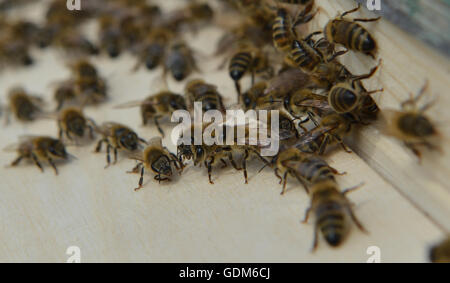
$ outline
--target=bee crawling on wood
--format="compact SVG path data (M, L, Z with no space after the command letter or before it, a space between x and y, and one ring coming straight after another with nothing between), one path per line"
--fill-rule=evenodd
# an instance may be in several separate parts
M423 87L415 97L411 94L409 99L405 101L401 104L402 111L394 110L383 110L382 112L386 125L385 130L386 134L395 137L404 142L405 145L412 150L415 155L421 160L421 153L418 147L420 146L424 146L431 150L440 150L437 144L441 135L432 121L425 113L433 104L433 102L427 103L420 107L418 105L419 100L422 98L428 86L428 82L427 81Z
M127 173L140 173L139 186L134 190L137 191L143 187L143 177L145 169L152 171L157 175L153 178L159 182L164 181L169 181L173 174L173 170L172 164L180 173L183 169L183 163L178 160L177 156L170 152L167 148L163 146L161 138L157 137L152 139L148 142L148 145L140 155L135 155L130 158L140 161L131 171Z
M16 118L20 121L25 122L34 121L42 112L43 101L40 97L29 95L22 87L18 87L10 90L8 97L9 97L9 105L5 112L7 112L6 121L8 124L9 120L9 114L12 112Z
M54 160L68 160L69 155L66 151L64 144L60 140L49 137L39 136L28 136L23 138L18 145L14 145L5 149L7 152L13 149L18 152L18 156L11 164L11 166L14 167L18 165L23 159L27 159L33 161L38 168L43 172L44 170L40 162L47 161L53 168L56 175L58 175L58 171L54 162Z
M65 133L67 139L72 140L75 138L83 138L85 134L86 130L89 130L89 136L92 140L94 137L94 130L95 124L93 120L86 117L83 113L81 109L73 107L68 107L60 112L58 119L59 135L60 140L62 140Z
M347 199L346 195L350 192L360 187L360 185L340 192L337 184L333 179L329 179L313 184L310 189L311 201L310 207L306 211L303 223L307 222L311 211L315 216L313 251L318 247L318 233L320 229L323 236L329 245L333 247L337 247L343 242L349 231L350 218L362 232L368 233L367 231L353 213L351 202Z
M137 106L140 106L140 110L144 126L147 125L150 120L153 120L159 131L164 138L164 132L160 126L159 119L166 117L170 117L174 111L179 110L187 110L186 102L184 96L165 90L164 90L152 95L141 101L137 101L126 103L115 108L125 108Z
M288 175L290 175L298 180L303 186L308 193L308 186L327 180L335 180L334 175L342 175L346 173L340 173L335 169L327 164L322 158L313 155L307 154L294 147L282 150L274 160L275 166L275 175L280 179L280 184L283 183L283 188L280 194L284 194Z
M224 113L225 109L223 104L223 100L222 96L218 91L216 85L211 84L207 83L203 80L199 79L195 79L188 82L185 87L186 99L187 105L189 110L193 110L195 102L202 102L202 110L205 112L209 110L218 110Z
M199 70L196 63L193 52L189 46L185 42L181 41L174 41L169 47L167 53L165 57L164 68L164 79L169 71L176 81L182 81L191 74L193 70L197 71Z
M139 147L141 142L142 143L146 144L146 141L138 136L135 132L126 126L117 123L111 122L106 122L99 127L95 127L96 131L102 135L102 139L98 143L95 152L100 152L102 147L103 142L107 144L106 153L107 153L106 158L107 162L106 169L111 164L110 155L111 148L113 149L114 155L114 164L117 160L117 154L119 150L130 152L136 151Z
M377 45L375 40L369 32L363 27L356 22L371 22L378 21L381 17L369 19L349 19L344 17L347 15L356 12L360 9L361 5L359 3L357 8L345 12L336 18L329 21L323 30L326 38L329 42L343 45L348 49L358 51L375 58L375 54L377 50Z

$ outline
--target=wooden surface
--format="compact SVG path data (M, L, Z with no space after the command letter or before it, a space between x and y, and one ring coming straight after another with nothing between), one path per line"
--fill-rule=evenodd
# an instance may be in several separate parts
M332 166L348 174L337 179L343 188L365 182L361 189L349 195L355 205L355 212L370 233L363 234L353 226L347 241L339 249L330 249L321 238L317 252L311 253L313 226L299 223L310 200L303 190L295 181L289 182L287 194L280 196L278 181L269 169L257 174L261 164L254 160L249 169L250 183L244 186L242 174L229 169L215 170L213 174L215 185L208 184L206 169L189 167L175 182L159 185L153 181L151 175L145 175L145 188L138 192L133 191L139 176L125 174L135 163L122 157L116 165L104 170L105 155L93 153L94 144L84 147L70 147L69 152L78 158L60 166L60 174L57 178L47 166L44 175L31 164L15 169L1 167L0 206L0 261L48 261L65 262L68 257L65 253L69 246L80 246L82 262L190 261L283 262L365 262L369 257L366 251L369 246L379 246L382 262L426 262L428 247L443 237L450 228L450 188L447 182L450 171L449 145L443 144L445 154L427 155L422 165L397 141L379 134L376 126L371 126L349 141L359 155L336 152L328 158ZM366 86L375 88L384 87L385 92L375 98L382 107L398 108L400 100L419 89L427 77L430 82L430 94L439 100L430 115L442 124L444 134L450 136L444 122L450 122L448 88L449 62L388 23L367 24L379 42L383 68ZM132 126L146 139L158 134L154 127L142 127L137 109L117 110L112 107L120 103L145 97L154 92L162 71L130 73L135 62L132 57L125 55L114 61L102 57L94 59L103 75L109 79L111 100L104 106L86 109L86 114L99 122L113 120ZM68 77L63 54L46 51L35 51L39 63L34 68L3 72L0 77L1 102L5 102L5 91L15 84L24 84L27 89L42 94L51 102L50 82ZM221 93L227 97L226 104L234 104L235 88L226 73L216 70L223 58L200 59L202 73L191 76L204 78L209 82L217 84ZM57 134L55 121L41 120L25 126L16 122L1 130L0 143L6 145L15 142L20 134ZM214 27L208 27L195 36L187 35L200 54L210 54L214 47L210 43L221 37L221 31ZM310 30L317 30L331 16L354 5L352 1L316 1L324 9L314 21ZM361 55L348 54L341 60L356 73L366 73L376 62ZM6 165L14 158L14 154L0 152L0 162ZM181 92L183 85L170 81L170 89ZM167 137L164 142L174 151ZM30 12L39 13L37 8L30 8ZM171 127L164 125L167 133Z

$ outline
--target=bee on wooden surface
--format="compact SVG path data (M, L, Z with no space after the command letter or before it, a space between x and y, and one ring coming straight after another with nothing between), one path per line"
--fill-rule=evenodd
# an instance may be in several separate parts
M120 28L116 20L113 16L109 15L105 15L100 18L100 29L99 33L100 43L100 48L105 51L111 58L115 58L119 56L122 51L123 47L123 43L122 41Z
M165 90L150 96L145 99L141 101L137 101L126 103L117 107L118 108L126 108L131 107L140 106L140 110L144 126L147 125L149 121L153 120L159 131L164 138L164 132L160 126L159 119L166 117L171 117L172 113L177 110L187 110L186 102L184 96Z
M349 134L352 129L353 122L342 115L336 113L332 113L323 117L319 126L301 135L298 140L293 141L292 144L286 145L288 147L295 147L306 153L312 153L322 155L330 144L337 143L347 152L349 153L353 152L347 148L343 141L343 137Z
M9 97L8 115L11 111L19 121L26 122L35 120L42 111L43 101L40 97L30 95L22 88L18 87L10 90L8 97Z
M331 89L328 94L328 102L331 107L338 113L348 113L354 110L362 105L362 101L365 96L369 96L374 93L378 92L383 91L383 89L372 91L366 91L359 82L362 80L372 77L378 69L379 65L371 70L369 74L353 77L348 81L335 84Z
M423 96L428 86L428 81L415 97L410 93L410 98L401 104L402 111L392 110L383 110L383 114L386 125L386 134L390 135L404 142L407 147L411 149L414 154L418 157L420 162L421 157L421 153L417 146L425 145L429 150L440 150L437 144L440 136L440 135L431 119L424 114L433 104L432 102L427 103L419 108L418 103Z
M299 25L306 23L312 20L316 13L311 13L314 3L314 1L306 6L302 12L301 12L292 20L288 10L284 8L277 8L276 17L274 21L272 29L273 41L275 47L281 52L289 52L292 46L293 41L297 36L295 28Z
M143 62L147 69L151 70L158 66L161 62L165 55L168 43L173 36L172 32L170 30L163 28L156 28L151 31L147 37L139 53L139 59L133 70L137 70Z
M330 166L322 159L313 155L306 154L296 148L288 148L288 149L281 151L276 158L275 162L275 174L280 181L279 184L283 183L283 188L280 194L284 194L288 175L289 175L297 179L303 186L308 193L309 191L308 186L328 180L334 181L335 179L334 175L341 174L337 170Z
M164 77L166 76L167 72L171 72L173 78L177 81L181 81L191 74L192 70L198 70L193 53L193 52L187 44L181 41L178 41L171 44L165 58L164 67Z
M76 100L77 96L75 88L75 86L71 81L67 81L62 83L55 89L54 94L54 100L57 102L57 106L56 111L60 111L66 103L70 102L70 101L74 102Z
M209 110L218 110L224 112L225 108L223 104L223 100L221 94L217 91L217 86L207 83L203 80L199 79L194 79L187 83L185 88L186 98L188 109L193 110L194 108L194 102L202 102L202 110L205 112Z
M337 184L333 179L328 179L312 185L310 189L311 201L310 207L306 211L303 222L306 223L311 212L313 212L315 216L313 251L318 247L318 232L320 230L324 238L330 246L335 247L339 246L344 240L349 232L350 224L349 218L353 221L360 230L367 233L367 231L353 213L350 201L347 199L346 195L350 192L360 187L359 186L347 189L341 192L340 192Z
M94 137L94 130L95 124L93 120L86 117L83 113L81 109L73 107L68 107L60 112L58 119L59 135L59 139L63 140L64 133L68 139L72 140L75 138L83 138L85 134L86 130L89 130L89 136L92 140Z
M58 171L54 162L54 160L67 160L69 156L66 150L64 144L60 140L49 137L35 137L29 136L27 137L23 137L19 144L6 149L4 149L8 151L13 149L17 151L18 157L10 165L14 167L18 165L23 159L27 159L32 161L36 164L43 173L44 170L41 164L43 161L47 162L52 166L54 170L56 175L58 175Z
M114 163L116 163L118 150L121 150L129 152L133 152L139 148L140 143L146 144L146 141L141 138L132 130L126 126L122 125L118 123L110 122L106 122L99 127L95 127L97 132L102 135L102 139L98 143L95 152L100 152L104 142L107 146L106 151L107 155L106 156L107 164L105 168L111 164L110 153L111 149L113 149L114 157Z
M29 45L23 40L11 37L6 36L0 38L0 64L10 65L15 66L30 66L34 63L34 59L31 56L29 50Z
M96 67L86 59L81 59L74 62L74 63L69 66L72 72L72 76L77 79L89 79L94 80L98 78L98 72Z
M433 246L430 250L429 253L429 260L434 263L450 263L450 237L448 236L445 240L438 244Z
M74 81L75 90L79 101L82 106L87 105L95 105L106 101L107 97L107 91L108 89L105 80L99 77L100 78L94 79L82 78Z
M357 8L345 12L336 18L328 22L324 29L324 33L327 40L332 43L340 44L351 50L359 51L374 58L377 50L377 46L376 42L370 33L363 27L356 22L369 22L378 21L381 17L369 19L352 19L344 18L347 14L353 13L359 10L361 6L359 3Z
M129 173L140 173L140 177L138 187L133 190L137 191L143 187L143 177L145 169L149 170L156 174L153 178L159 182L164 181L169 181L173 174L172 165L174 165L178 171L182 171L184 165L178 161L177 157L172 153L165 147L163 147L161 138L152 138L148 143L148 145L140 155L133 156L132 159L138 160L139 162Z
M326 115L331 113L333 109L329 106L327 97L323 95L315 94L312 90L308 88L304 88L297 91L287 96L284 100L284 107L294 118L300 119L307 115L308 119L302 121L303 123L309 120L313 121L316 126L318 126L317 117L322 117Z
M267 54L260 49L252 46L243 45L235 54L231 57L229 65L229 71L230 77L234 80L236 89L238 96L238 101L241 94L241 89L239 81L247 72L250 72L252 76L252 86L255 80L255 75L262 73L266 73L269 79L273 74L273 70L270 64Z
M53 39L54 44L69 52L73 55L73 53L83 55L96 55L99 53L99 49L88 39L79 32L75 30L70 29L60 33Z

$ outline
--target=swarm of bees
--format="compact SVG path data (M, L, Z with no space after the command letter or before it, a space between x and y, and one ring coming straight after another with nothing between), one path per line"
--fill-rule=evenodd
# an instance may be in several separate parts
M24 159L29 159L43 171L42 162L47 162L57 171L54 160L66 160L70 156L65 149L65 142L83 138L88 134L90 139L100 136L95 151L99 153L106 144L106 167L117 161L118 151L127 153L137 164L129 173L141 174L135 191L144 187L144 171L153 172L156 182L170 181L176 171L180 174L191 159L194 166L205 166L208 172L209 183L213 184L212 170L218 164L225 168L229 163L237 171L243 171L244 182L248 183L247 163L255 156L264 167L270 167L282 185L281 195L285 193L288 178L297 179L311 199L304 223L312 211L315 217L315 232L313 249L317 248L319 230L329 246L337 247L345 240L352 220L361 231L366 231L355 215L346 194L360 187L358 186L341 191L335 177L345 174L327 164L325 155L337 146L351 153L344 140L356 129L369 124L378 118L380 111L372 95L383 90L367 90L362 82L374 76L382 64L381 58L366 74L353 74L339 61L339 57L349 52L359 52L375 59L377 55L377 41L361 23L377 21L381 18L365 19L348 17L358 11L360 6L341 14L327 23L320 32L305 33L305 28L317 13L314 0L234 0L220 1L219 8L237 15L235 25L225 27L226 33L217 44L216 55L223 55L230 79L234 82L239 108L246 110L279 110L279 152L269 160L261 155L263 143L242 145L235 137L232 145L210 145L178 142L176 155L164 146L160 137L145 140L129 127L116 122L107 122L99 125L83 114L84 107L104 102L108 97L108 89L106 81L87 57L104 54L114 59L126 51L136 57L135 71L144 65L149 71L161 66L164 76L169 74L177 81L183 81L198 70L194 51L182 37L186 30L196 32L206 23L215 24L216 10L206 2L190 1L184 7L164 14L158 6L137 0L84 1L82 11L68 11L63 1L50 2L43 25L22 21L0 20L0 63L4 66L30 65L35 61L29 52L32 46L43 48L53 46L81 57L68 65L71 72L70 78L58 84L54 92L54 99L57 105L54 115L57 123L59 139L48 137L25 137L17 146L9 148L17 151L18 157L10 164L15 167ZM169 117L177 110L194 111L194 103L200 102L203 111L217 110L223 113L227 110L223 97L216 86L201 79L189 79L185 85L184 94L172 92L167 88L154 92L144 100L133 101L120 105L115 108L139 107L143 125L154 123L163 138L164 132L159 120ZM382 110L389 134L399 139L420 158L421 152L418 148L423 145L432 150L440 149L435 141L439 134L432 121L424 114L432 104L417 105L426 90L425 86L417 95L402 103L402 110ZM44 114L42 100L17 87L8 94L9 104L4 108L20 121L31 121ZM76 26L88 20L96 21L99 27L97 41L88 39ZM242 130L247 141L251 139L249 125L231 127L223 124L223 136L215 135L217 140L227 140L226 133ZM242 89L241 80L247 74L251 76L251 87ZM432 254L433 259L442 253L442 248L434 248ZM203 132L210 124L199 125ZM266 125L270 130L271 120L270 116ZM186 131L194 133L194 125Z

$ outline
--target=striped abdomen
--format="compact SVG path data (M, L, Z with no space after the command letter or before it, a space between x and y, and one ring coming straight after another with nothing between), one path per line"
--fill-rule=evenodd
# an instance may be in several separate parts
M357 94L351 90L347 88L336 86L331 89L329 93L328 100L330 106L338 113L347 113L355 109L358 103L359 99Z
M201 95L195 95L194 93L194 102L201 102L202 104L202 109L203 111L214 110L218 110L222 111L224 108L222 102L221 96L218 92L214 90L209 90L211 91L206 92Z
M327 180L335 181L334 175L330 167L323 159L316 157L308 157L299 162L295 171L302 176L308 183L312 184Z
M250 52L237 52L232 58L230 62L229 69L230 76L234 81L240 80L250 67L252 59L252 56Z
M318 204L315 210L316 220L316 224L319 229L327 242L332 246L338 246L343 240L345 236L346 230L345 208L338 202L332 199Z
M272 37L273 35L273 40L274 44L278 50L284 52L288 52L291 47L291 39L290 26L286 9L278 9L276 18L272 28L273 32Z
M298 68L299 67L311 71L315 66L321 62L321 58L309 45L304 42L299 42L301 41L294 40L291 47L290 54L291 58Z
M334 42L339 43L350 49L358 51L365 53L371 53L375 51L376 47L376 42L367 30L360 25L356 23L343 20L337 20L334 22L336 33L333 38Z

